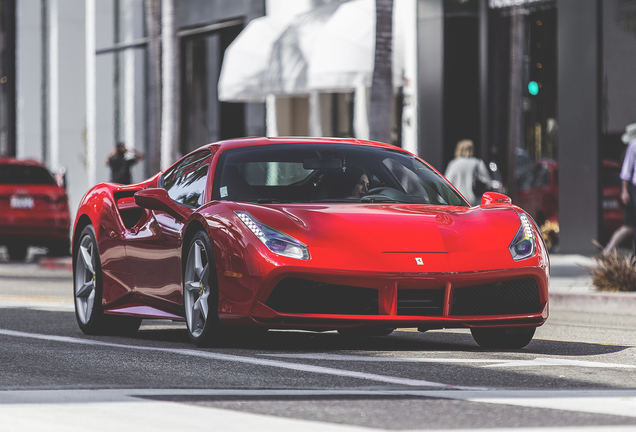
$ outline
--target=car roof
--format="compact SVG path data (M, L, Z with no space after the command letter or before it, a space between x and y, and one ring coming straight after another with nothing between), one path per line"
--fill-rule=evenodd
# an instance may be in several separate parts
M0 164L7 165L16 165L29 166L33 166L46 167L43 163L39 161L31 159L20 159L14 158L0 157Z
M216 148L222 150L227 150L227 149L261 145L284 144L313 143L331 143L347 145L361 145L392 149L397 149L401 150L400 148L389 144L352 138L341 138L305 137L247 137L221 141L205 145L198 149L210 148L211 149Z

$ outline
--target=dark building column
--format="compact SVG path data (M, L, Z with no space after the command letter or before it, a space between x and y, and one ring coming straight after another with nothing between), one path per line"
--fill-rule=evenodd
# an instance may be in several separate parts
M488 111L489 92L488 83L489 71L488 34L488 0L480 0L479 5L479 73L479 138L480 156L487 164L490 159L490 141L488 132L488 120L489 122Z
M16 148L16 75L15 64L16 58L15 54L16 50L16 30L15 26L16 18L16 5L15 0L0 1L0 156L15 156Z
M444 52L444 13L443 0L418 0L417 8L418 14L417 30L418 54L418 115L419 119L418 134L418 155L443 173L445 169L443 155L443 128Z
M596 249L591 240L598 238L600 217L599 212L599 83L600 39L599 33L600 11L597 0L557 0L558 118L559 203L560 253L594 253Z

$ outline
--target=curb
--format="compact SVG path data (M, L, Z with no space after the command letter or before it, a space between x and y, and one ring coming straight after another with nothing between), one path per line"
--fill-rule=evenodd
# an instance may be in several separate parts
M550 309L601 313L627 315L636 316L636 294L616 293L549 293Z

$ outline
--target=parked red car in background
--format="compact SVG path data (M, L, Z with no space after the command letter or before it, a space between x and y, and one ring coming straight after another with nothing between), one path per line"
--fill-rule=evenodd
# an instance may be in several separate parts
M58 256L70 254L70 217L67 193L62 179L56 180L53 174L40 162L28 160L19 160L11 158L0 158L0 245L7 245L9 258L16 261L25 260L29 246L43 246L48 248L49 254Z
M518 178L514 201L519 206L528 212L541 228L549 221L556 229L558 235L558 163L549 159L543 159L536 162ZM614 231L622 225L623 217L620 202L620 163L610 160L602 160L600 177L602 192L602 224L599 241L606 242Z

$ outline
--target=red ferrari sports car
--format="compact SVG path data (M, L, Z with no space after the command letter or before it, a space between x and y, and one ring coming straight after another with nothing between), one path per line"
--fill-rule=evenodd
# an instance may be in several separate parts
M9 158L0 158L0 244L6 245L10 260L20 261L26 257L29 245L47 247L51 255L70 255L70 214L66 190L63 184L59 184L45 166L39 162Z
M352 139L312 138L245 138L206 145L180 159L166 171L136 185L97 184L81 200L73 232L75 313L80 329L87 334L136 331L144 317L185 321L190 339L199 346L215 345L228 328L337 330L344 335L386 335L396 328L436 329L457 327L470 328L475 341L483 347L519 348L527 345L548 316L549 258L537 227L528 215L502 194L486 193L480 206L471 207L446 179L415 155L390 145Z

